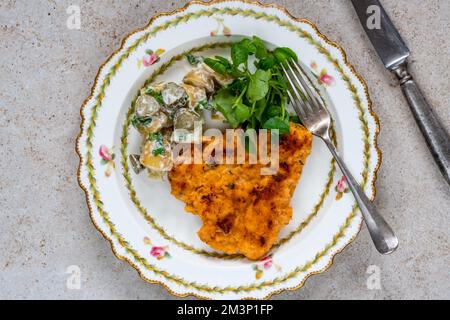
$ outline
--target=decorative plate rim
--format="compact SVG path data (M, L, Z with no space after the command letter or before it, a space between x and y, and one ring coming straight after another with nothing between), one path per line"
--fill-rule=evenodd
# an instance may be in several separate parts
M194 292L178 293L173 290L165 283L161 281L149 279L131 259L118 253L115 247L113 240L100 228L94 217L88 188L82 184L81 172L84 160L80 148L80 140L84 132L84 127L86 120L84 116L84 109L93 97L101 74L105 66L124 48L127 41L132 36L149 28L159 17L172 16L185 11L192 5L212 6L215 4L220 4L230 2L240 2L244 4L254 5L264 9L277 9L284 13L295 22L304 23L310 26L321 39L331 46L338 50L342 57L344 64L349 68L351 73L358 79L363 88L367 101L368 111L375 124L375 128L374 137L372 143L377 156L377 162L372 172L373 175L371 181L366 181L372 185L372 195L371 200L374 201L377 192L376 187L377 176L382 163L382 153L378 145L378 139L381 127L378 116L373 110L373 106L366 80L355 69L353 65L349 63L345 50L337 43L331 40L321 32L315 24L308 19L294 17L288 10L282 6L277 4L265 4L258 1L244 0L222 0L202 1L194 0L187 3L182 7L172 11L164 12L154 15L146 25L131 32L124 37L119 48L111 53L105 61L100 66L96 75L90 94L84 101L80 109L80 115L81 119L80 128L80 132L77 137L76 142L75 149L80 159L77 171L77 178L79 186L85 193L90 218L94 226L106 240L110 243L111 249L116 258L122 261L127 261L137 272L142 279L147 282L153 284L157 284L163 287L172 295L179 298L194 297L202 299L212 299ZM342 248L331 255L327 264L322 269L307 273L299 284L293 287L279 289L272 292L262 299L269 299L274 296L286 291L294 291L303 287L308 279L312 276L326 272L333 264L336 256L344 251L357 237L360 233L363 221L360 221L357 231L353 237L349 239L347 244ZM249 297L242 300L256 300L256 298Z

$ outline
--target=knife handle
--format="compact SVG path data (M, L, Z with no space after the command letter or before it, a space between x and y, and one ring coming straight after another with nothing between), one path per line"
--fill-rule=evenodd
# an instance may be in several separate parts
M405 63L393 71L397 76L399 78L402 90L410 106L416 121L419 126L421 131L425 138L429 148L439 168L448 184L450 184L450 139L448 134L434 113L432 108L425 98L418 86L411 75L408 71L407 64Z

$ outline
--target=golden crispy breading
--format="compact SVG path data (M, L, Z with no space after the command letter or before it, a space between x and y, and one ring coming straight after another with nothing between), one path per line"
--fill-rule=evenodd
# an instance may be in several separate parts
M312 144L312 135L304 128L298 125L291 125L291 135L283 137L280 143L280 166L276 175L266 176L260 175L262 164L228 165L224 164L213 167L206 165L178 165L173 168L169 175L173 195L186 203L186 210L199 216L203 221L203 225L198 234L200 239L215 249L230 254L240 253L253 260L263 258L269 252L276 240L281 229L290 222L292 215L291 199L301 175L303 165L310 153Z

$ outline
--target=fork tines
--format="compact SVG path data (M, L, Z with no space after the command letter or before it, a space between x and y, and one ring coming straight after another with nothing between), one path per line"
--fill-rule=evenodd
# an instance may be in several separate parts
M298 63L295 60L291 59L282 66L285 75L290 85L290 90L288 90L288 94L295 108L295 102L297 102L301 107L299 111L305 116L303 109L308 107L309 111L313 111L322 108L322 104L318 98L316 91L311 89L311 84L312 82L304 68Z
M325 106L313 85L313 82L304 68L294 60L291 59L281 64L284 74L289 84L289 87L287 91L292 104L297 114L302 122L310 131L314 132L318 124L323 125L329 123L329 114Z

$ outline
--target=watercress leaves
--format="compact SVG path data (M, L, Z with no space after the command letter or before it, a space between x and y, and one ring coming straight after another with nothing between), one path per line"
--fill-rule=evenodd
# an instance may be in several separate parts
M232 91L228 89L221 89L216 95L214 101L214 105L217 110L222 113L227 120L233 128L237 128L241 123L235 113L233 107L235 103L236 99L236 95L233 95Z
M223 57L219 56L215 56L216 60L222 64L228 69L226 70L230 70L232 67L232 65L229 60Z
M258 38L257 36L253 36L253 43L256 49L255 54L256 58L261 59L265 58L267 57L269 53L262 39Z
M204 61L205 64L218 73L222 75L232 76L233 77L238 78L242 76L242 72L238 69L236 65L234 65L227 59L223 57L217 56L213 59L214 58L205 58Z
M233 91L234 94L238 95L245 90L245 89L248 85L248 80L247 78L245 79L236 79L230 84L229 84L227 88L232 91Z
M279 63L282 63L286 61L286 60L293 59L298 62L298 58L294 51L289 48L283 47L282 47L280 48L275 49L273 53Z
M235 96L231 90L227 89L221 89L215 97L214 103L216 109L222 113L233 128L237 128L241 123L243 123L249 119L251 115L251 109L246 105L242 102L242 96Z
M227 65L226 65L222 62L216 59L209 58L205 58L203 62L216 72L222 75L226 75L227 73Z
M257 48L253 41L247 38L245 38L237 45L239 46L246 50L249 55L252 55L256 53L257 52Z
M233 63L236 68L240 68L238 67L243 64L247 64L249 56L255 54L257 51L257 47L252 40L248 39L249 38L244 38L243 40L238 43L233 44L231 48L231 56Z
M276 105L271 105L267 107L264 114L267 119L274 118L272 117L280 116L282 111L280 106Z
M242 127L248 130L262 128L274 130L278 129L282 135L290 132L290 117L285 108L287 104L287 84L284 78L280 64L289 59L298 60L297 55L290 48L277 48L272 51L267 48L263 40L255 36L233 44L231 48L231 61L223 57L206 58L202 61L219 74L230 76L235 79L232 83L219 91L213 98L213 104L215 109L223 114L233 128ZM256 70L250 70L248 65L250 57L254 57Z
M277 116L272 118L271 118L264 123L263 126L264 129L273 130L279 130L280 135L286 134L290 132L290 127L289 118L282 119L284 118Z
M234 44L231 49L231 56L233 63L236 67L238 67L242 64L247 62L249 54L247 50L243 47L237 44Z
M262 99L266 96L269 90L269 81L271 78L271 72L259 69L254 74L250 76L250 80L249 85L247 92L247 97L252 104L257 102Z
M242 103L238 103L235 108L234 111L236 118L240 123L242 123L246 121L250 118L251 114L251 110L249 107Z
M256 103L254 111L254 117L260 122L262 122L263 115L267 106L267 102L265 99L261 99Z
M260 59L260 60L255 62L255 66L260 69L264 70L268 70L273 68L277 63L277 59L275 57L272 53L268 53L265 57Z

